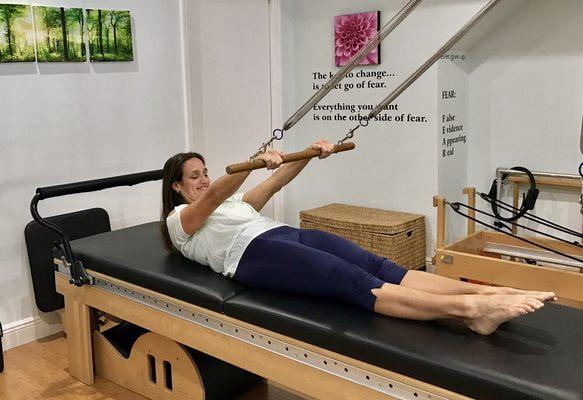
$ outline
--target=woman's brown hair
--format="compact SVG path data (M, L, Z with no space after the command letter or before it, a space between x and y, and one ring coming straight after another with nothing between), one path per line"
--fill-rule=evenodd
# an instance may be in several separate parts
M176 250L170 238L167 225L167 218L177 205L186 204L181 195L172 188L173 183L182 181L183 173L182 167L184 162L192 158L197 158L205 164L204 158L201 154L194 152L188 152L186 153L179 153L168 159L164 165L163 170L162 197L162 222L160 225L163 243L167 250L172 252Z

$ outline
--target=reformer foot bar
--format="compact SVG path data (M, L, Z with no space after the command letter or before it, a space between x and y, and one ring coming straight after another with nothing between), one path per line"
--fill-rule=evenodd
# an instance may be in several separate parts
M310 399L464 399L468 398L565 399L583 399L583 383L579 378L583 357L580 344L583 337L583 311L552 304L537 312L504 324L487 339L452 321L418 322L385 317L347 304L247 288L177 254L168 255L162 247L158 221L146 224L90 236L71 242L70 248L92 284L72 285L79 280L71 279L73 264L67 260L62 247L54 255L59 270L55 273L56 289L64 298L71 375L88 385L94 382L94 365L107 369L107 363L94 361L94 351L103 344L96 341L96 311L107 313L140 327L162 338L191 348L263 377ZM143 363L149 362L143 353ZM81 184L77 189L88 189Z

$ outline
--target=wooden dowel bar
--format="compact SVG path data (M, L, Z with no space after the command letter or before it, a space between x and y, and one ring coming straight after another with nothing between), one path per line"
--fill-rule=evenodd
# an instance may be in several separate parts
M572 188L581 189L581 180L576 178L549 177L535 177L536 185L541 185L556 186L566 188ZM528 177L524 176L510 176L506 179L510 182L529 183Z
M227 166L226 171L229 174L265 168L266 164L264 160L257 159L250 161ZM306 150L304 151L282 155L283 163L287 163L321 156L321 150ZM355 144L352 142L348 142L340 145L335 145L332 153L336 153L351 150L355 148Z
M439 249L445 246L445 242L445 198L438 196L433 196L433 206L437 208L437 230L436 249Z
M520 184L520 182L519 181L514 181L513 196L513 207L518 210L519 206ZM517 226L516 221L512 223L512 233L516 235L518 232L518 228Z
M463 189L463 193L467 195L468 201L468 206L475 208L476 202L476 189L473 187L468 187ZM467 234L470 235L475 233L475 221L468 218L467 225ZM469 208L468 213L469 217L475 218L475 211Z

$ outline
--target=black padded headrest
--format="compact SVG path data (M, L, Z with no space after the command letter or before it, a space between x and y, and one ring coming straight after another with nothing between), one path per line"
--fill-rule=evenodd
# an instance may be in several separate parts
M46 312L57 310L64 307L63 296L57 293L55 289L53 254L53 242L60 241L55 233L49 229L42 226L35 221L31 221L25 228L25 237L36 303L39 310ZM94 208L50 217L45 219L55 224L65 231L71 240L93 235L111 230L108 213L103 208Z
M244 291L245 287L234 281L212 271L209 267L198 264L185 258L180 253L169 254L163 247L159 226L160 222L153 222L72 241L72 248L78 259L82 261L85 268L185 301L222 313L224 300Z

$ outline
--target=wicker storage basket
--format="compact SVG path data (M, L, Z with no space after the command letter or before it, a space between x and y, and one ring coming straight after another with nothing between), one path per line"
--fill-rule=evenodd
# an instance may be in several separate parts
M338 235L355 243L365 249L380 256L384 257L408 269L417 269L425 266L425 224L423 215L337 204L332 204L300 212L300 227L304 229L317 229Z

